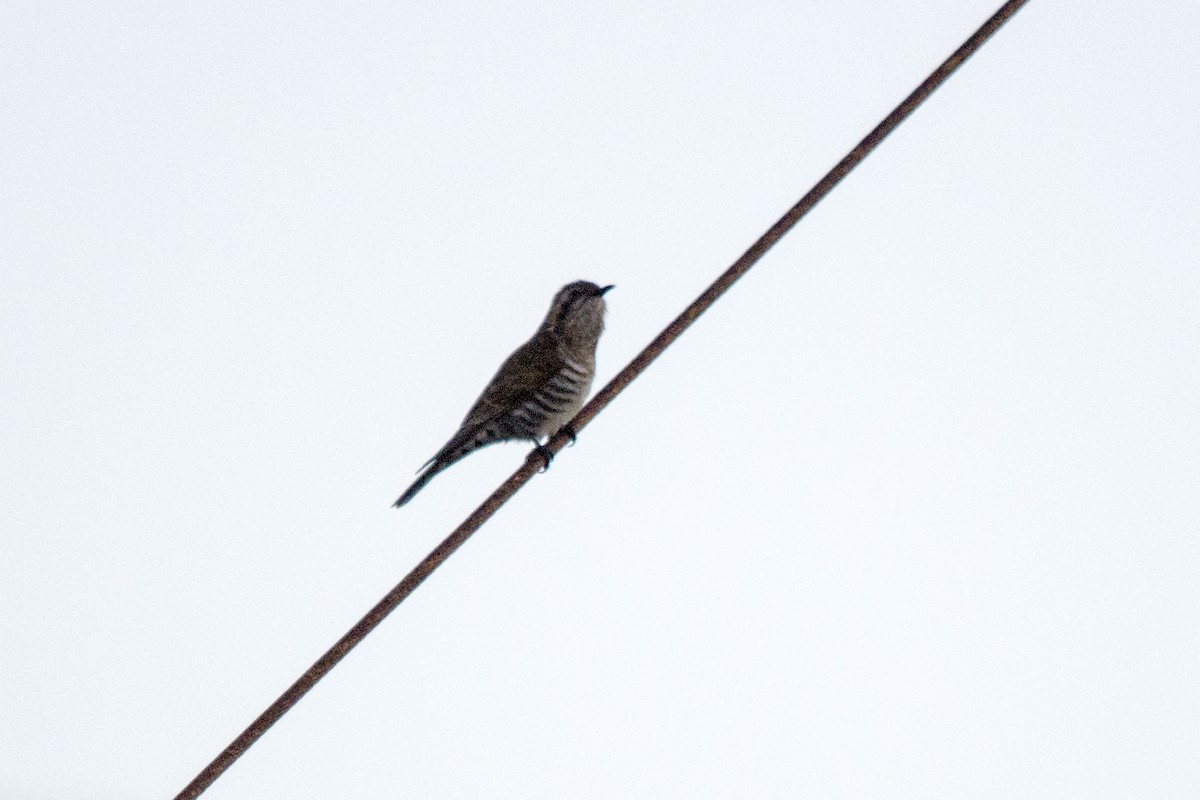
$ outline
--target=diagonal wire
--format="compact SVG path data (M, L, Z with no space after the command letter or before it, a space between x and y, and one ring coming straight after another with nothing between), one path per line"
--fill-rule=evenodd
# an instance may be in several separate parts
M602 410L801 219L898 126L1028 0L1009 0L911 93L755 243L582 408L569 425L579 432ZM465 520L206 767L174 799L190 800L199 796L209 786L437 568L539 470L543 463L542 456L533 450L521 467L507 479ZM571 438L560 430L545 445L551 454L559 452Z

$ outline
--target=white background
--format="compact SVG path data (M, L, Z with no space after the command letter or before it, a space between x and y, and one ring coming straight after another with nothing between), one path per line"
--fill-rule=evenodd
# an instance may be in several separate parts
M1200 791L1200 331L1197 5L1034 0L728 295L212 788L210 798L1195 798ZM534 330L557 287L579 278L614 284L596 386L605 382L998 6L998 0L692 3L683 9L637 3L6 3L0 13L0 799L166 798L180 789L525 458L525 445L490 447L447 471L400 512L388 506L453 429L502 359Z

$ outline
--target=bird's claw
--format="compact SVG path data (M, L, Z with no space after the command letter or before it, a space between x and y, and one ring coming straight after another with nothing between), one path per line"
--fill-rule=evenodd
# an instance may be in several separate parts
M535 448L535 452L542 458L544 463L542 467L538 472L542 473L547 471L554 457L554 455L545 445L538 443Z

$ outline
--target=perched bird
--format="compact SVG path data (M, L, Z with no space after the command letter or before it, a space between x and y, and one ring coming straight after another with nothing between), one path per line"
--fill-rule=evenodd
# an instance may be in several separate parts
M418 470L419 478L394 502L394 507L403 506L437 474L478 448L498 442L512 440L531 440L540 447L540 440L557 432L584 404L594 376L596 346L603 329L605 306L603 295L614 287L597 285L587 281L576 281L557 291L546 317L535 334L508 357L467 414L457 431L439 452Z

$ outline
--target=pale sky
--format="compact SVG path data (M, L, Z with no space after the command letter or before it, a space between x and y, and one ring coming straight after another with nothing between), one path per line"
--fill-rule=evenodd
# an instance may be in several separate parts
M206 793L215 800L439 798L1194 798L1200 795L1200 203L1200 3L1032 2L778 247ZM389 505L449 435L504 357L533 332L558 287L577 278L613 285L595 385L600 387L1000 5L999 0L647 4L389 3L9 3L0 8L0 606L0 800L170 798L523 461L526 445L492 446L444 472L401 511Z

